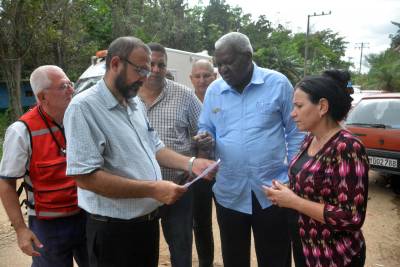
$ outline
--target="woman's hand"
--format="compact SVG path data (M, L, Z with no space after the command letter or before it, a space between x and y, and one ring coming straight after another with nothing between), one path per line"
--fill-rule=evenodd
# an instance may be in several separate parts
M269 200L275 205L278 205L279 207L294 208L299 197L292 191L286 186L282 184L275 180L273 180L272 183L272 187L264 186L263 187L264 192Z

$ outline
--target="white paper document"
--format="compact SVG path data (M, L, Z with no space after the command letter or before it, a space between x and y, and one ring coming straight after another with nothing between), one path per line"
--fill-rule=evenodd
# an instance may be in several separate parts
M195 182L207 175L209 173L219 165L221 161L219 158L217 161L206 168L202 173L192 180L183 185L186 187L189 187L191 185Z

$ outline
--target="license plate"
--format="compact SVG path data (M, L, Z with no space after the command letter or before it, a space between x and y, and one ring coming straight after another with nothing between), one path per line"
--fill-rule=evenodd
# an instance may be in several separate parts
M372 165L381 166L385 167L396 168L398 167L398 163L397 160L393 159L377 157L369 156L369 163Z

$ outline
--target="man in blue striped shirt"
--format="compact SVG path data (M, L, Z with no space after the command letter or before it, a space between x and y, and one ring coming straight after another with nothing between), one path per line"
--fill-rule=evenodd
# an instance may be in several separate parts
M221 37L215 44L215 58L219 73L222 77L211 84L207 90L199 123L199 133L208 132L215 140L216 158L222 159L213 190L216 200L217 217L220 229L224 267L238 266L243 267L250 266L250 234L253 229L258 266L281 267L290 265L290 247L285 210L273 205L263 194L262 185L270 186L273 178L283 183L288 183L287 164L299 149L303 136L297 129L291 117L293 88L288 79L281 73L268 69L258 67L252 60L253 51L248 36L234 31Z

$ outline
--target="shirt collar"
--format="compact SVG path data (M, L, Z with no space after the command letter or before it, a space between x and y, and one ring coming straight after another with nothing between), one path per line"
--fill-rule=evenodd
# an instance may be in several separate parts
M159 95L156 98L152 104L148 106L145 103L145 102L141 96L139 94L138 96L139 100L145 105L147 109L150 109L157 105L160 102L165 98L170 90L170 86L171 87L173 82L172 81L165 78L164 77L164 82L161 90Z
M114 108L119 105L119 102L118 101L107 86L103 78L99 82L99 92L105 104L106 108L110 109L110 110ZM135 106L136 104L134 100L134 97L131 98L127 100L127 105L131 105Z
M264 83L264 78L263 73L260 68L259 68L255 62L253 62L253 70L252 77L249 83L246 87L250 86L252 84L260 84ZM236 90L229 85L224 81L223 86L222 84L220 93L222 94L227 91L231 90L236 91Z

